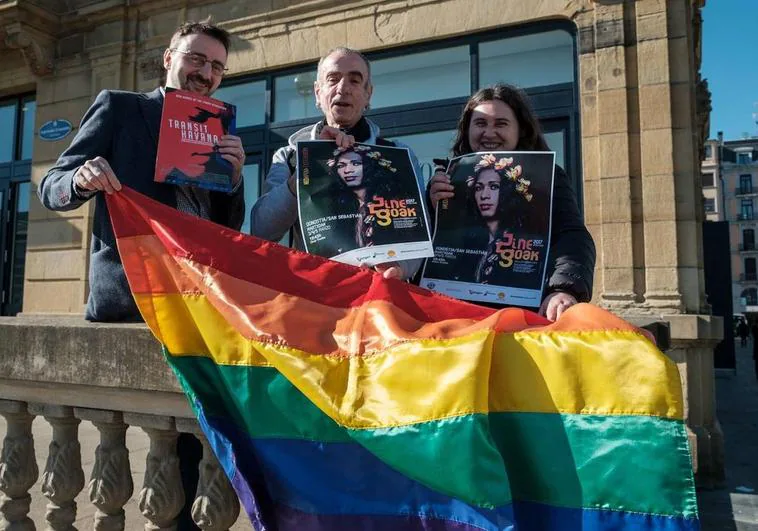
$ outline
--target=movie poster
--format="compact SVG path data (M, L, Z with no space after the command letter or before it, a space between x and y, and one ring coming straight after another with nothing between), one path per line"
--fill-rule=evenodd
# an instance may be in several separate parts
M434 257L425 263L421 286L463 300L527 307L539 307L545 278L551 230L551 211L555 154L551 152L488 152L467 155L453 159L450 163L447 172L454 187L454 197L440 202L437 208L437 221L434 239Z
M306 250L310 253L355 265L365 264L370 266L387 262L428 257L433 255L429 226L424 204L408 149L403 148L357 144L348 149L336 148L336 143L329 141L298 142L297 166L299 215Z
M183 185L190 185L212 190L231 192L233 188L233 165L223 158L217 145L221 136L235 133L236 109L233 105L188 91L167 89L165 95L160 128L155 177L154 181Z

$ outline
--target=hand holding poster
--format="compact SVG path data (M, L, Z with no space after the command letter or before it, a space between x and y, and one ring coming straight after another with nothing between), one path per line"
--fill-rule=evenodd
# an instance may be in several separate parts
M555 153L550 152L495 152L469 154L452 160L447 171L454 189L454 197L440 202L437 208L437 224L434 239L435 256L425 266L421 286L464 300L530 307L538 307L541 301L550 241L552 192Z
M310 253L355 265L364 264L371 266L382 263L433 256L433 252L424 202L407 148L356 144L349 149L336 148L335 142L325 141L298 142L298 198L300 219L306 250Z
M166 89L162 114L156 163L155 181L183 185L190 185L208 189L231 192L233 188L232 177L234 168L231 163L224 159L218 148L218 141L223 135L234 134L236 119L236 106L188 91Z

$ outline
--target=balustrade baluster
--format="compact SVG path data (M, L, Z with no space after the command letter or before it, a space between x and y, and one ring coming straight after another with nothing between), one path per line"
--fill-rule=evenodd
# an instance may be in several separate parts
M203 455L199 467L199 479L197 492L192 507L192 520L204 531L226 531L235 523L238 518L240 510L239 500L202 431L194 419L182 419L176 418L177 427L180 431L196 434L203 446Z
M124 420L127 424L139 426L148 434L150 441L150 449L147 457L144 483L139 495L139 509L148 521L145 525L145 531L172 531L177 529L177 518L185 502L185 495L182 487L177 453L176 448L178 435L173 418L166 417L124 413Z
M29 490L37 481L39 473L35 455L33 438L31 428L34 416L29 414L26 403L6 400L0 400L0 414L6 419L7 429L0 455L0 521L0 529L8 531L33 531L36 527L28 516L31 500Z
M42 492L49 501L46 514L47 529L51 531L67 531L75 529L73 525L76 519L76 504L74 500L84 486L84 475L81 463L81 452L78 434L79 419L74 416L72 407L66 406L41 405L30 405L32 412L43 415L52 427L53 431L48 457L42 479Z
M91 421L100 433L100 442L95 451L95 461L88 487L89 499L97 509L94 519L94 531L121 531L125 529L125 513L123 508L133 493L133 485L128 451L125 443L127 426L123 421L123 416L120 412L80 408L76 408L75 413L78 418Z

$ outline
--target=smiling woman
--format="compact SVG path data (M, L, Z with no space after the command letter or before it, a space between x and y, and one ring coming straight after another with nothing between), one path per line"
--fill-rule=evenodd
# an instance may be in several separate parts
M560 166L555 166L552 202L548 279L540 312L552 320L557 319L564 310L578 302L585 302L591 299L595 256L594 243L582 220L577 203L576 195L566 174ZM478 91L467 101L458 124L458 131L452 151L454 156L484 151L550 151L526 94L512 86L499 84ZM528 212L524 201L530 193L517 187L519 174L505 180L495 169L501 161L485 164L492 155L484 155L469 183L470 203L474 203L475 214L484 221L488 229L490 246L495 245L504 228L518 227ZM455 194L449 176L439 170L432 179L428 189L431 202L435 210L439 201L452 198ZM489 280L484 260L476 269L476 282L484 282ZM505 192L503 184L514 184L513 189Z

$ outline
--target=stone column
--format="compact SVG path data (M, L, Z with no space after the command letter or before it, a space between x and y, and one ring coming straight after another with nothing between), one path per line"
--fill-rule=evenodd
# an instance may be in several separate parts
M199 466L199 478L197 492L192 507L192 519L202 529L208 531L226 531L235 523L239 515L240 507L238 498L230 483L226 474L220 465L213 451L198 424L194 419L182 419L176 418L177 427L180 431L192 433L198 437L203 446L203 456Z
M178 435L173 418L167 417L124 413L124 420L127 424L140 426L148 434L150 441L150 449L147 456L144 483L139 495L139 509L148 521L145 525L145 531L173 531L177 529L177 518L185 502L185 495L182 487L177 450L177 441Z
M671 331L671 348L667 353L672 360L676 362L679 368L684 394L685 417L692 454L696 483L699 487L710 488L718 488L725 483L724 460L724 436L716 415L715 379L713 365L713 349L723 337L723 323L720 317L700 315L667 316Z
M0 528L9 531L33 531L35 527L31 519L27 516L30 508L31 497L28 491L36 483L39 473L36 461L31 427L34 417L28 413L26 403L4 400L0 400L0 413L7 421L7 432L3 441L2 453L0 455L0 492Z
M125 515L123 507L133 494L133 484L128 451L125 444L126 427L121 412L76 408L75 413L78 418L91 421L100 432L100 443L96 449L94 465L88 487L89 499L97 509L94 519L94 531L121 531L125 529Z
M32 410L43 415L53 428L53 439L49 447L49 453L42 479L42 492L48 499L46 518L48 531L64 531L75 530L73 524L76 518L76 504L74 500L84 485L84 476L81 463L81 452L78 437L78 427L80 420L74 417L72 408L67 406L33 405Z
M636 100L636 60L634 48L627 45L634 37L625 21L628 17L629 3L616 0L593 4L595 9L577 15L576 22L580 28L579 86L582 110L582 150L583 156L585 221L595 240L598 253L597 259L594 300L604 306L617 311L625 311L637 305L642 296L644 257L641 247L642 217L639 164L634 155L639 145L638 107Z

